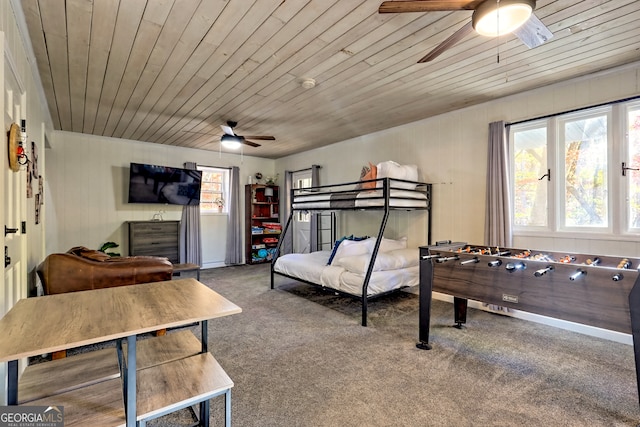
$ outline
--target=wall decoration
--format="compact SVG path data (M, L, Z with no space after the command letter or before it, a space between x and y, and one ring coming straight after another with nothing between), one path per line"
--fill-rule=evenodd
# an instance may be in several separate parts
M37 146L36 144L33 140L31 143L31 147L32 161L29 163L32 163L32 169L31 167L32 173L34 178L39 176L38 169L38 161Z
M38 176L38 192L35 196L35 223L36 225L40 223L41 208L44 202L43 183L43 176Z
M41 196L40 194L36 194L35 197L35 223L37 226L40 222L40 210L41 212L40 205Z
M43 180L43 178L42 176L38 176L38 192L40 196L40 204L41 206L44 202Z
M32 168L32 162L28 162L27 164L26 187L26 197L29 198L33 198L33 190L32 183L33 179Z
M19 141L19 134L20 128L16 123L12 123L10 127L8 134L8 150L9 168L13 171L18 173L20 166L18 159Z

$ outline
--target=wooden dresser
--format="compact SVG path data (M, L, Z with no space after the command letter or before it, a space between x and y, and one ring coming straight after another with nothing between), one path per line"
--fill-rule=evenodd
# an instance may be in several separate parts
M179 245L180 221L128 221L129 233L129 255L134 256L156 256L168 258L171 263L175 264L179 263Z

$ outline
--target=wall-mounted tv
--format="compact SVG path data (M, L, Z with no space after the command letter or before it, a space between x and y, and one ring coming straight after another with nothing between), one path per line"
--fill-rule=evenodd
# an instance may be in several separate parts
M129 193L128 198L129 203L152 203L186 205L198 205L200 201L200 192L202 176L202 171L146 164L130 163Z

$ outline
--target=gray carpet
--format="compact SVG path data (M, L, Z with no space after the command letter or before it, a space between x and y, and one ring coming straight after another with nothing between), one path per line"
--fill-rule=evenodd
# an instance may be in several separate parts
M418 297L414 293L403 292L370 303L369 327L360 327L360 305L356 301L335 296L286 278L277 278L277 290L269 289L268 265L219 268L202 271L201 281L243 308L243 313L209 321L210 350L234 381L232 396L232 423L239 427L299 426L636 426L640 421L640 414L632 347L521 320L470 309L466 328L462 330L450 327L453 317L451 304L435 300L432 311L432 351L417 350ZM152 421L152 426L182 426L193 420L187 410ZM212 401L211 425L222 425L224 400L217 398Z

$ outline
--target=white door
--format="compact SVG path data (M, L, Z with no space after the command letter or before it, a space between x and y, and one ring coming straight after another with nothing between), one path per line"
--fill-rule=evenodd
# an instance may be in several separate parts
M311 216L308 212L296 211L294 214L292 228L293 226L293 253L309 253L311 244L310 239L310 224ZM311 186L311 170L294 172L292 176L293 186L295 188L303 188Z
M12 123L21 124L21 120L26 117L26 94L20 78L14 73L10 56L10 52L3 50L4 54L0 58L0 87L2 91L3 128L4 132L1 151L3 158L0 169L0 187L3 191L3 205L0 211L0 222L6 227L3 239L3 251L5 258L5 266L4 273L0 278L0 317L4 316L19 299L27 297L26 259L27 255L26 244L26 238L22 230L23 224L26 220L26 166L21 166L19 172L14 172L9 168L8 155L8 132ZM2 384L6 384L6 363L1 363L0 368L0 377L5 379ZM0 404L6 404L5 387L0 387ZM4 34L0 31L0 46L6 47L4 40Z

